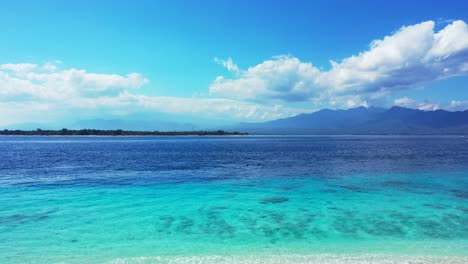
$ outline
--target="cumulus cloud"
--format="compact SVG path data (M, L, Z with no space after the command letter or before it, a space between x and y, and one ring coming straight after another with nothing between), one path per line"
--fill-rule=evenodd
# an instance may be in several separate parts
M396 90L406 89L420 83L461 75L468 75L468 26L464 21L454 21L438 32L434 32L435 23L431 21L403 27L393 34L371 42L369 50L344 59L340 62L331 61L331 69L326 71L321 70L310 63L302 62L297 58L289 56L278 56L242 71L236 78L217 77L210 86L210 93L247 100L263 100L272 98L284 101L317 101L330 103L341 98L345 98L351 95L359 95L362 104L382 97Z
M57 99L61 99L80 96L95 96L102 93L120 91L135 88L139 88L149 81L138 73L131 73L126 75L93 73L90 73L85 70L79 70L74 68L61 70L54 64L50 63L45 63L42 67L38 67L36 64L24 63L18 64L6 64L0 65L0 91L1 99L9 99L20 96L28 98Z
M221 76L217 77L215 81L210 85L210 93L241 99L252 99L261 96L268 99L275 98L281 98L287 100L303 100L303 98L313 92L310 87L314 86L315 79L319 72L312 64L299 62L299 59L286 56L277 56L258 65L241 72L241 76L236 79L228 79Z

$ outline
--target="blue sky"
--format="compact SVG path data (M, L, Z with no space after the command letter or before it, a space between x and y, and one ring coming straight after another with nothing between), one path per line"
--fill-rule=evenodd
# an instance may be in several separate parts
M415 1L358 1L182 1L11 1L0 3L0 23L3 29L0 38L0 126L10 127L28 123L67 125L83 120L100 119L177 120L184 122L212 124L246 121L264 121L327 108L346 108L360 106L388 106L397 105L428 110L435 109L462 110L468 108L468 4L464 1L427 1L423 4Z

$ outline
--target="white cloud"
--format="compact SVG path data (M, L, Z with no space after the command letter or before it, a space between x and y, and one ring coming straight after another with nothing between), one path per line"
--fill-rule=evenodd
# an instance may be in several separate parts
M237 65L233 62L232 58L229 57L227 60L223 60L216 57L214 58L214 62L221 65L227 69L228 71L233 72L237 74L239 73L239 69Z
M26 72L34 69L38 66L36 64L26 63L20 63L16 64L4 64L0 65L0 69L3 70L9 70L17 73Z
M439 103L421 103L418 108L420 110L429 111L433 111L441 109L441 107Z
M458 53L466 50L468 46L468 27L466 23L462 21L458 20L459 21L454 21L443 29L434 35L434 39L432 47L429 52L426 59L430 60L436 58L441 59L439 58L445 59Z
M2 126L26 123L43 123L52 122L57 119L66 120L72 116L72 120L95 118L97 113L100 116L125 116L133 113L144 112L150 112L201 116L205 118L220 119L229 119L235 121L264 121L292 116L306 112L311 112L311 109L297 108L291 108L280 105L262 105L229 99L217 98L189 98L154 96L139 95L123 92L116 96L102 96L93 98L87 97L71 98L59 101L9 102L0 102L0 125Z
M462 109L463 103L463 101L452 101L452 103L451 104L446 106L442 106L442 104L438 102L432 102L428 100L420 102L417 101L413 99L407 97L403 97L394 100L394 105L402 107L409 108L417 109L427 111L432 111L440 109L444 109L453 111L455 110L465 110L463 109ZM466 106L464 107L468 107L468 100Z
M448 110L457 111L463 111L467 109L468 109L468 100L452 100L450 104L447 108Z
M311 64L299 62L299 59L286 56L277 56L256 66L250 68L246 71L242 71L240 78L234 79L227 79L222 76L217 77L215 81L210 85L210 93L241 99L255 99L260 96L268 99L275 98L280 98L293 101L296 100L302 100L311 93L310 87L315 87L316 78L320 71Z
M41 68L34 64L23 63L21 64L4 64L0 66L0 91L1 99L9 99L13 97L26 96L29 98L54 99L61 99L80 96L93 96L112 91L117 92L133 88L139 88L149 81L138 73L131 73L124 76L116 74L106 74L90 73L85 70L69 69L59 70L55 64L47 63Z
M210 86L210 93L229 97L250 100L264 100L273 98L283 101L310 101L317 100L330 103L340 97L351 95L359 95L363 101L369 102L393 91L409 88L416 84L455 76L468 74L468 28L466 23L462 21L454 21L438 32L434 32L435 23L431 20L419 24L403 27L395 33L380 40L372 41L369 50L353 56L346 58L339 63L331 61L332 68L327 71L322 71L310 63L302 62L297 58L289 56L279 56L239 72L238 78L226 78L219 75Z
M65 70L54 73L30 73L27 75L27 79L32 82L37 82L48 87L63 87L72 92L82 93L91 92L102 92L115 89L124 89L139 88L148 82L148 80L144 78L138 73L130 73L125 76L114 74L105 74L89 73L85 70L79 70L71 68L71 69Z
M412 99L407 97L403 97L394 100L394 105L402 107L413 108L416 102Z
M133 93L134 88L138 88L148 83L147 79L137 73L132 73L125 75L92 73L85 70L69 69L60 69L57 62L48 62L41 66L30 67L7 64L0 72L0 125L9 125L30 122L46 122L56 118L65 118L72 115L74 119L99 115L124 115L137 112L144 112L148 111L175 114L195 115L211 118L226 118L241 121L263 121L295 115L304 112L310 112L310 109L285 107L279 104L260 104L224 98L188 98L157 96L150 96Z

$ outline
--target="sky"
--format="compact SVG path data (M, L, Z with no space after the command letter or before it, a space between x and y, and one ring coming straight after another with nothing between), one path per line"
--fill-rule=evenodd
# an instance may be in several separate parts
M468 109L468 2L464 1L264 1L143 1L32 1L14 0L0 3L0 127L7 128L21 127L30 124L34 126L77 126L93 120L136 120L144 122L189 123L206 127L239 122L260 122L312 112L325 108L344 109L360 106L390 107L394 105L425 110L443 109L453 111Z

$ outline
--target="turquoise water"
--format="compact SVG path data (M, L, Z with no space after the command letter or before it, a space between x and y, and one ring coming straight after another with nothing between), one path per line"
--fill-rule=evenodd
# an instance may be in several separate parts
M383 160L375 153L366 154L376 157L373 162L346 152L349 164L328 174L325 166L322 173L308 174L303 172L324 164L322 160L310 160L308 156L296 155L294 146L280 138L259 143L250 141L247 147L242 139L219 141L215 139L171 141L170 146L160 142L121 141L104 142L98 139L82 142L41 141L19 142L8 138L0 148L5 148L1 182L0 197L0 263L7 263L289 263L404 263L409 260L418 263L467 263L468 256L468 170L464 170L463 156L466 149L456 150L450 158L427 150L426 159L416 158L410 167L402 162L405 172L381 172ZM154 146L152 158L133 160L129 170L121 169L122 162L95 159L94 154L103 157L109 154L107 147L115 150L113 154L124 152L128 163L138 155L146 146ZM205 145L213 144L216 150L239 152L240 161L218 157L208 150L203 151ZM157 149L180 157L172 160L175 170L171 170L171 164L161 164ZM273 142L279 145L283 156L268 151L261 157L261 147L270 147ZM282 161L292 155L304 165L286 166ZM331 139L306 139L295 143L316 145ZM192 149L204 154L202 159L187 155ZM167 169L148 169L148 162L153 162ZM198 159L205 160L204 165L195 166ZM278 163L261 169L262 163ZM27 150L38 158L25 157ZM342 156L333 157L331 162L341 161ZM364 144L339 141L334 144ZM440 150L449 143L439 142ZM245 148L254 149L247 157ZM321 150L324 155L329 155L331 150ZM146 170L137 170L139 162ZM413 150L419 153L428 146ZM216 158L222 161L206 164ZM33 159L27 165L24 159ZM383 144L378 139L374 144ZM95 166L101 162L104 167Z

